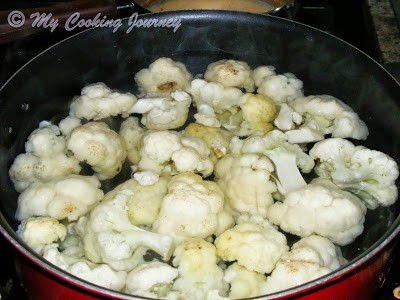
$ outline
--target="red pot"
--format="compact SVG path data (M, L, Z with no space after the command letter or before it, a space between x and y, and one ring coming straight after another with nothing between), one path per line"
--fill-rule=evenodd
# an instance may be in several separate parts
M8 177L8 170L15 156L22 151L27 136L41 120L65 115L70 100L85 84L102 81L116 90L133 91L133 74L161 56L167 56L184 63L193 74L200 73L209 63L222 58L231 58L243 60L254 66L263 64L276 66L279 73L292 72L304 82L305 94L331 94L345 101L365 120L371 132L365 146L382 151L399 160L400 152L397 142L400 138L399 105L400 86L378 63L348 44L328 34L292 21L271 16L232 12L210 11L185 11L142 16L141 18L179 18L182 24L175 32L168 27L135 28L127 34L128 25L127 20L114 33L113 28L99 28L85 31L56 45L35 58L15 74L0 90L0 158L1 179L0 200L0 231L19 253L17 267L21 281L32 299L134 299L129 296L107 290L76 278L51 265L28 249L15 233L18 224L14 218L17 195ZM381 284L400 229L400 203L387 207L381 207L368 212L364 233L352 244L343 248L343 254L350 261L338 270L324 277L299 287L261 298L266 299L373 299L375 293Z

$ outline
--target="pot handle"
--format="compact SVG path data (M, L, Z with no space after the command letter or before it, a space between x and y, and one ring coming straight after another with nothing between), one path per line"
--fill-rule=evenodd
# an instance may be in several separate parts
M33 8L17 10L0 11L0 44L6 43L46 30L53 30L59 27L64 27L67 22L72 20L72 18L76 18L75 21L86 19L92 19L99 14L98 19L100 21L106 16L108 20L116 16L119 10L134 12L135 3L133 1L103 0L76 0L45 7Z

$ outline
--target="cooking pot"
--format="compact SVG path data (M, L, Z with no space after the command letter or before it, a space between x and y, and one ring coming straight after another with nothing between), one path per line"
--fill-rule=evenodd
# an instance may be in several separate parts
M66 115L72 97L79 94L82 86L100 81L105 82L109 87L126 92L137 93L133 75L159 57L165 56L184 63L192 74L203 72L208 64L220 59L237 59L245 61L251 66L274 65L279 73L292 72L303 81L305 94L330 94L342 99L356 111L369 127L370 135L364 144L368 147L385 152L399 161L400 115L400 86L384 68L365 54L343 41L326 33L292 21L274 16L224 11L183 11L137 16L136 25L132 27L132 20L123 19L119 28L109 27L89 29L58 43L29 62L8 80L0 91L0 174L1 178L0 201L0 231L17 251L16 263L20 279L32 299L135 299L128 295L111 291L83 281L51 265L27 247L15 232L18 224L14 217L18 196L8 176L8 170L15 156L24 150L24 142L31 131L43 120L58 120ZM363 234L350 245L342 247L343 256L349 260L339 270L299 287L262 297L264 299L373 299L374 294L382 282L400 230L400 202L390 206L368 211ZM139 27L149 20L166 21L180 20L180 27Z

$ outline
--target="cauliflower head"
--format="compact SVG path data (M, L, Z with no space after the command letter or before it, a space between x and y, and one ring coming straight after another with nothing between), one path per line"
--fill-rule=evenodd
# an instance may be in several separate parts
M141 122L146 128L156 130L165 130L178 128L184 125L188 117L190 104L191 104L191 96L187 93L181 90L176 90L169 95L169 97L159 98L140 98L131 109L131 113L138 113L143 115Z
M262 273L271 273L282 254L289 249L285 235L280 232L271 224L265 219L259 216L250 216L242 215L238 220L236 225L232 228L227 230L217 237L215 241L215 245L217 249L217 255L223 260L231 262L235 261L241 266L245 267L247 270Z
M39 128L35 129L29 136L25 145L25 152L18 155L14 160L9 170L9 174L10 178L14 184L15 189L19 192L23 192L32 182L46 182L57 177L66 176L72 174L78 174L81 170L79 160L67 153L65 136L62 135L58 126L44 122L39 125Z
M248 93L243 96L244 100L240 107L241 108L243 121L240 125L240 128L236 135L241 136L248 136L254 133L259 132L267 133L273 129L273 121L277 112L277 108L273 101L268 97L264 95L260 94L254 94Z
M291 73L266 75L264 72L262 79L259 78L258 83L257 93L268 96L271 99L277 104L285 103L292 99L303 96L303 82L296 77L295 75Z
M275 183L271 181L271 174L274 170L273 163L266 157L261 157L256 154L249 154L235 155L229 154L219 160L215 167L216 182L224 193L225 197L225 202L228 206L234 215L246 214L259 215L265 217L269 206L273 204L273 199L272 194L278 190Z
M67 219L71 221L77 220L81 216L90 211L103 198L104 194L100 187L100 182L95 176L72 175L67 176L54 179L45 183L36 182L31 185L18 196L18 207L16 213L16 219L21 221L30 217L41 216L51 217L60 220Z
M204 177L209 176L213 171L214 165L210 157L210 150L202 139L198 138L193 138L183 137L176 131L147 131L143 136L139 153L141 158L138 164L139 171L151 171L157 174L166 175L188 172L200 173Z
M233 87L225 86L218 82L208 82L203 79L194 79L186 90L192 97L194 103L198 109L203 105L206 105L214 111L215 113L220 114L225 112L234 113L239 109L239 105L243 102L243 93L240 89Z
M283 254L272 273L270 274L265 282L261 284L260 293L264 295L295 287L323 276L335 270L340 267L339 258L340 254L334 244L328 239L316 235L312 235L301 239L292 246L290 251Z
M46 245L43 252L43 257L48 261L71 274L92 283L112 290L121 291L125 287L127 275L125 271L116 271L106 264L96 264L82 257L70 255L68 253L68 248L61 252L57 243Z
M288 104L295 112L301 116L302 120L299 128L287 131L290 141L294 143L302 143L319 141L323 139L324 135L330 134L334 137L359 139L360 140L365 140L369 133L366 125L352 109L341 100L329 95L311 95L306 97L298 97L288 102ZM304 133L308 133L308 136Z
M231 142L231 148L233 153L252 153L261 154L267 156L274 164L275 169L274 176L279 192L283 194L300 188L306 185L306 183L301 173L310 173L315 164L313 159L306 153L303 150L299 145L290 143L287 140L287 136L282 132L278 130L274 130L264 135L253 135L243 140L234 137Z
M200 123L191 123L185 127L183 134L184 136L189 137L199 138L205 141L208 147L211 151L211 160L215 163L227 153L233 134L229 131L223 128L219 127L211 127L199 124Z
M122 189L119 186L116 193L111 191L111 195L106 195L104 200L93 209L87 219L81 219L81 228L80 235L83 237L85 254L87 258L96 263L106 263L116 270L120 270L129 271L138 265L144 262L142 249L149 249L157 253L166 260L170 258L172 251L172 239L166 235L158 234L151 231L134 225L130 222L129 215L128 201L133 196L134 192L130 189Z
M168 193L163 199L159 215L153 225L153 230L161 234L165 234L171 236L177 244L187 238L193 237L206 238L219 233L230 227L233 222L232 217L224 211L224 197L223 193L215 182L211 181L203 180L201 176L193 173L182 173L172 177L168 185Z
M145 95L155 96L168 94L177 90L183 89L190 83L192 76L183 63L174 61L170 58L162 57L150 64L148 68L145 68L136 73L134 78L138 86L141 93Z
M113 130L104 122L89 122L79 127L75 128L67 139L67 148L72 151L77 159L85 162L90 165L95 172L97 177L101 180L112 178L120 172L127 155L127 151L122 138L118 133Z
M145 129L141 127L139 123L139 119L135 117L129 117L122 122L120 127L119 134L123 140L127 151L127 158L133 165L137 165L140 160L140 156L139 152L141 139L145 131Z
M298 190L290 192L287 194L283 202L276 202L268 208L267 216L270 222L279 226L284 231L301 237L305 237L314 234L329 238L330 240L339 245L346 245L350 243L363 232L366 208L362 201L357 197L349 192L342 190L330 182L321 181L313 182Z
M171 294L173 282L177 278L179 274L177 269L163 262L153 261L155 262L150 262L139 265L128 273L125 292L134 295L141 295L145 296L148 292L148 296L157 298L168 299Z
M217 264L216 248L213 244L200 238L188 238L178 245L174 252L173 265L178 269L179 277L174 281L173 288L181 292L185 299L201 300L205 299L207 294L214 290L218 290L220 295L223 296L227 294L228 284L223 280L224 276L224 272Z
M380 205L384 206L388 206L392 204L397 200L398 192L396 181L399 175L399 168L395 160L385 153L376 150L372 150L362 146L356 146L350 141L340 138L329 138L314 145L308 154L318 162L314 170L320 177L330 179L341 188L357 195L364 201L368 208L373 209Z
M163 198L167 193L167 188L170 177L159 177L155 183L147 185L143 185L135 179L130 179L122 183L106 194L103 201L109 201L116 197L119 192L126 190L130 191L132 193L126 193L127 200L126 202L128 217L131 223L137 226L147 225L151 226L158 216Z
M260 288L266 280L266 276L257 272L249 270L242 266L237 263L233 263L225 270L224 277L225 281L230 284L229 297L231 299L238 299L254 297L260 295Z
M218 82L223 84L225 86L231 87L244 88L248 92L254 92L254 81L252 77L252 71L250 67L246 62L237 60L229 59L224 59L212 63L208 65L205 73L204 78L208 81Z
M70 106L70 116L80 119L93 120L98 120L113 116L122 115L120 116L126 117L130 114L129 111L135 103L137 99L136 96L129 93L120 93L116 91L113 91L103 83L101 82L85 86L81 91L81 95L73 100Z
M46 245L51 244L60 240L64 240L67 234L67 230L66 226L61 223L56 219L51 217L30 217L23 220L18 227L17 233L36 253L43 254L43 249Z

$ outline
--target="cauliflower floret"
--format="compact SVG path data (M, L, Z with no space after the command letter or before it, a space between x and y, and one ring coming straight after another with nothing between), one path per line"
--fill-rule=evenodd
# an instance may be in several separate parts
M314 235L303 238L292 246L291 251L284 254L282 256L271 275L267 278L266 282L261 285L260 294L268 294L291 288L313 280L323 276L339 268L339 253L335 246L329 239Z
M16 213L17 220L21 220L35 216L47 216L55 218L59 220L67 219L70 221L77 220L80 216L85 214L89 211L102 199L104 195L101 189L99 180L93 176L69 175L69 176L58 178L44 183L36 182L31 185L18 196L18 207Z
M58 153L51 157L38 157L30 153L22 153L16 157L9 171L9 175L14 184L15 189L19 192L21 192L28 188L32 183L37 182L45 183L55 178L66 176L73 174L78 174L81 170L79 162L75 157L68 156L63 153Z
M33 154L38 157L50 157L56 154L65 152L65 137L61 135L60 131L58 126L54 125L49 125L37 128L30 134L26 143L25 144L25 151Z
M299 145L289 143L285 134L278 130L274 130L264 135L253 135L244 140L241 140L233 138L231 142L231 148L234 153L253 153L266 155L275 164L275 172L277 177L276 182L279 191L283 194L300 188L307 185L298 168L299 167L303 173L309 173L313 168L315 164L313 159L309 155L305 153Z
M274 170L272 163L268 158L260 156L256 154L244 154L240 155L227 155L219 160L215 167L216 182L224 193L225 197L225 202L228 206L234 215L239 215L245 213L260 215L265 217L268 207L273 204L272 194L277 190L276 186L271 180L271 174Z
M211 151L211 158L215 164L218 160L218 159L223 157L227 153L229 146L231 140L234 134L223 128L219 128L206 126L196 123L190 123L184 130L184 136L189 137L199 138L205 141L208 147Z
M330 95L313 95L305 97L299 97L288 102L289 106L298 114L302 116L302 121L300 127L296 129L292 129L286 132L291 143L303 143L314 142L323 140L325 134L330 134L334 137L349 138L364 140L368 137L368 129L366 125L351 108L342 101ZM287 115L289 123L291 116ZM279 122L274 124L278 126ZM292 117L296 117L294 114ZM279 129L284 130L284 128Z
M135 117L129 117L121 123L119 134L122 138L124 140L127 151L127 158L132 164L137 165L140 160L139 147L140 149L140 142L145 130L144 128L140 127L139 123L139 119Z
M279 112L274 121L274 125L279 129L283 131L289 131L295 128L296 125L300 125L303 121L303 120L302 116L293 110L289 105L285 103L281 103L279 106ZM320 139L323 139L322 133Z
M329 238L330 240L339 245L345 245L351 243L355 238L361 234L364 228L363 225L365 220L366 208L362 201L354 195L348 192L342 190L330 182L321 181L313 182L298 190L289 192L283 202L277 202L270 206L267 213L269 221L277 225L286 232L302 237L314 234Z
M56 242L60 240L64 240L67 234L67 228L56 219L49 217L31 217L22 221L18 227L17 234L35 251L41 255L45 245L50 244Z
M250 217L243 215L239 217L236 225L232 228L227 230L215 239L215 245L217 249L217 255L222 259L229 262L236 261L240 265L251 271L262 273L271 273L282 254L289 249L287 245L286 237L281 233L271 224L266 220L259 216L254 216Z
M129 112L143 114L141 121L141 123L149 129L160 130L175 129L184 125L188 117L189 109L191 102L191 98L189 94L180 90L178 90L171 93L169 97L159 98L142 98L137 101Z
M143 135L142 142L142 146L139 151L141 158L138 165L139 170L144 171L151 171L157 174L161 174L165 175L186 172L193 172L202 174L205 178L213 172L214 166L210 156L210 151L205 142L199 138L190 138L182 137L178 132L172 131L148 131Z
M295 75L290 73L276 75L274 74L264 76L262 80L259 80L257 92L259 94L265 95L272 99L275 103L279 104L284 103L294 98L303 96L303 83L301 80L297 79Z
M60 251L57 244L49 244L44 249L43 257L51 263L82 279L103 287L121 292L125 285L127 275L125 271L116 271L106 264L95 264L91 262L83 257L77 257L68 255Z
M209 64L205 73L204 78L208 81L212 81L221 83L225 86L231 87L244 88L248 92L254 92L254 81L252 77L252 71L250 67L247 63L242 61L229 59L229 60L223 59Z
M253 71L253 78L256 86L259 87L266 77L274 75L276 75L276 71L275 73L276 68L272 66L271 66L264 65L256 67Z
M116 193L112 191L105 195L105 199L93 209L87 220L81 218L82 225L79 225L82 229L80 233L84 240L84 248L86 257L95 263L106 263L116 270L120 270L129 271L143 262L143 254L140 248L145 248L150 249L159 254L163 259L168 260L172 252L172 239L166 235L159 234L146 230L134 225L130 221L128 203L134 193L131 189L122 189L119 186Z
M318 161L315 171L320 177L330 179L341 188L349 191L357 195L364 201L368 208L373 209L380 205L384 206L388 206L392 204L397 200L398 192L396 181L399 175L399 168L395 160L386 154L376 150L372 150L362 146L356 146L348 140L337 138L330 138L315 144L309 153L311 157Z
M217 264L216 248L213 244L200 238L189 238L181 243L174 252L173 265L179 270L179 276L173 284L173 289L180 291L184 295L184 299L202 300L206 298L205 296L209 291L218 290L221 296L226 296L229 285L223 280L224 272Z
M128 273L125 292L135 295L142 295L147 292L149 292L158 298L169 299L168 295L171 293L173 281L178 275L178 270L175 268L165 263L159 262L149 262L138 266Z
M61 120L58 125L61 132L64 136L68 136L72 131L74 129L82 125L81 120L81 119L74 117L71 116L67 116L67 117Z
M136 101L136 97L129 93L120 93L112 90L103 83L101 82L85 86L81 91L81 96L74 99L70 106L70 116L81 119L92 120L98 120L113 116L121 115L126 118L129 114L129 111Z
M223 210L224 201L224 197L223 193L215 182L203 180L201 176L191 173L183 173L173 176L168 186L168 194L164 197L158 219L153 223L153 229L160 234L166 234L170 236L178 243L184 239L190 237L206 238L224 231L232 225L233 221L232 217Z
M162 57L150 64L149 67L141 70L135 74L135 81L138 85L141 93L150 96L165 95L180 89L184 89L189 83L192 78L192 76L181 62L176 62L169 58Z
M32 182L46 182L56 177L65 176L72 174L78 174L81 170L78 159L67 154L65 137L61 135L60 131L58 127L47 122L42 122L29 136L25 145L25 149L26 153L19 154L15 159L9 170L9 174L10 178L14 184L15 189L19 192L23 192Z
M126 203L128 211L127 211L129 220L132 224L137 226L144 225L152 225L158 216L163 198L167 193L167 186L170 179L169 177L159 177L157 181L150 185L143 185L135 179L128 180L114 188L114 189L106 194L103 201L108 201L116 197L119 192L126 190L132 191L130 194L126 193L127 201Z
M252 271L247 270L245 267L241 266L237 263L234 263L225 270L224 280L231 285L230 286L229 297L232 299L239 299L253 297L260 295L260 288L262 284L266 281L266 275L262 274Z
M87 162L93 169L100 180L112 178L121 171L123 162L124 162L128 152L124 146L124 142L121 136L110 128L105 122L89 122L73 130L67 140L67 148L72 151L78 160Z
M256 132L262 132L267 133L273 129L272 121L274 120L277 110L277 109L273 101L268 97L264 95L258 94L252 94L248 93L243 96L244 100L240 107L242 111L243 122L240 124L240 128L236 135L241 136L247 136L252 134Z
M202 79L194 79L186 90L192 97L195 104L198 110L198 114L200 113L199 109L202 105L206 105L211 112L208 112L207 118L209 119L211 113L220 114L227 113L231 114L235 114L239 109L239 105L244 102L243 93L240 89L233 87L226 87L222 84L218 82L208 82ZM202 124L207 126L209 124ZM216 116L218 121L218 116Z

